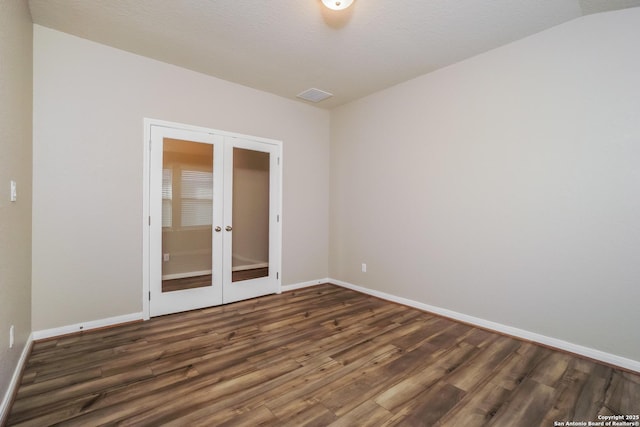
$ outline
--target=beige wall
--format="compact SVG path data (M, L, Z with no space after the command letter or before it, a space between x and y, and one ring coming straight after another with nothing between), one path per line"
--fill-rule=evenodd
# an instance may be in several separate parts
M1 0L0 5L0 400L2 400L31 330L31 226L32 138L32 27L27 2ZM10 202L10 180L16 180L18 197L16 202ZM9 327L15 325L15 346L9 350Z
M640 7L579 19L332 110L330 245L330 274L332 278L640 361L638 326L640 322L640 112ZM368 273L361 273L361 263L368 263Z
M34 26L34 201L33 236L33 329L39 330L142 311L142 210L143 118L147 117L275 139L283 141L283 285L327 277L328 271L329 112L115 49L38 26Z

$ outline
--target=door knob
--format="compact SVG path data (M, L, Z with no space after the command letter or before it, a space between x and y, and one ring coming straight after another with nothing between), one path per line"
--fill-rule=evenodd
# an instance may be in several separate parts
M232 227L231 226L227 226L226 225L225 230L229 232L232 231Z
M216 232L220 232L221 231L221 227L220 226L216 226L215 229Z

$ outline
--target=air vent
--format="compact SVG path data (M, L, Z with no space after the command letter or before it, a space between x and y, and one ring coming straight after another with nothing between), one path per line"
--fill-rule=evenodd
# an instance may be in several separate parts
M308 101L316 103L331 97L334 95L331 93L314 88L309 89L304 91L298 94L297 97Z

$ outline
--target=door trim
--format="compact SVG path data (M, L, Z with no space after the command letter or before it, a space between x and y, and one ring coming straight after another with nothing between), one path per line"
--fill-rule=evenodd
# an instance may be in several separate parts
M208 133L226 137L241 138L274 145L278 147L279 157L277 174L279 183L278 188L277 214L279 219L276 225L276 231L273 243L276 249L276 259L270 262L277 270L277 288L276 293L281 293L282 289L282 229L283 215L282 211L283 189L283 158L282 141L225 131L156 119L144 118L143 123L143 183L142 236L142 246L143 250L142 259L142 311L144 320L150 320L150 305L149 301L150 289L150 206L150 186L151 158L150 154L151 146L151 126L164 127L179 130Z

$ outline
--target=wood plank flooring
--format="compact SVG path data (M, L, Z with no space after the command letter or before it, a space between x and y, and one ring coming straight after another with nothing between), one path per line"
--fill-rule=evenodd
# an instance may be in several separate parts
M597 415L640 414L640 376L490 332L331 285L324 285L222 306L156 318L149 321L35 343L8 419L8 425L31 426L165 425L172 426L421 426L553 426L555 421L597 421Z

